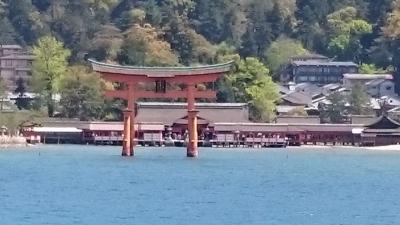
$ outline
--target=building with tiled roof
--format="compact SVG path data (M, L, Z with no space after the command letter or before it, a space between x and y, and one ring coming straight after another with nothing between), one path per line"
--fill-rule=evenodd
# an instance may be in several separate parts
M156 102L140 102L137 104L138 112L136 122L141 123L160 123L169 126L178 123L185 123L187 115L187 103L178 103ZM238 123L249 122L249 114L248 105L245 103L196 103L196 109L199 110L199 121L210 125L217 122L236 122Z
M30 54L25 51L21 46L17 45L0 45L0 75L8 90L14 91L16 87L16 83L19 78L21 78L26 81L31 75L31 68L34 57Z
M333 83L339 83L343 80L343 75L347 73L358 73L358 65L352 62L342 62L322 60L296 60L292 61L285 71L281 75L281 82L285 84L289 82L302 83L306 82L321 85Z

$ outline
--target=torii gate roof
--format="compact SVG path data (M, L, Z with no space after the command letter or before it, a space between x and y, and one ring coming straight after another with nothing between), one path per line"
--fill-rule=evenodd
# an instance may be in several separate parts
M118 65L99 62L92 59L87 60L92 64L93 70L97 72L109 74L115 74L135 76L145 76L151 78L169 78L179 76L209 75L219 75L231 71L234 62L232 61L226 63L211 65L188 67L148 67L126 66Z

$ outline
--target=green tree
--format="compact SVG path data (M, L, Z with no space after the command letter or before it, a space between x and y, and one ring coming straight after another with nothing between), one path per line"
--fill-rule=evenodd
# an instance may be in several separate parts
M287 38L282 37L271 44L269 48L265 52L266 65L270 68L274 75L279 75L278 73L282 70L284 66L288 64L291 57L304 55L309 53L309 51L305 49L301 43L295 40Z
M12 135L16 135L20 130L22 125L27 122L31 121L35 121L38 117L43 117L44 115L39 112L35 111L21 110L20 111L12 112L6 112L0 113L0 126L5 126L8 128L8 132Z
M16 44L19 39L18 35L13 26L10 22L8 18L0 18L0 31L1 29L0 38L0 43L5 44Z
M372 25L366 21L358 18L357 11L354 7L346 7L335 12L327 16L328 25L330 29L330 40L328 48L332 55L337 57L342 60L351 60L360 61L360 56L362 53L363 46L360 40L364 35L372 33Z
M171 66L178 65L178 58L173 52L169 43L161 39L155 28L154 28L149 25L143 27L137 24L136 24L127 31L125 35L125 38L119 58L120 62L124 64L134 65L151 66Z
M35 86L35 90L43 96L47 107L48 116L52 117L54 115L55 105L53 98L59 87L59 82L62 76L66 74L68 63L67 61L70 55L70 51L64 48L63 43L58 41L53 37L47 36L40 39L34 47L33 52L35 56L35 60L33 64L33 77Z
M168 24L163 28L165 32L165 39L171 44L171 48L179 55L179 62L184 65L188 66L192 63L193 55L193 49L194 47L191 41L187 31L188 29L180 18L172 17Z
M273 40L272 25L268 20L268 16L271 8L270 2L261 0L254 0L249 3L248 8L249 12L247 16L248 20L246 32L242 38L242 44L239 50L240 55L244 58L254 56L259 58L263 58L264 53L267 47Z
M119 29L112 25L103 25L94 35L94 37L91 42L91 47L90 56L95 58L98 60L107 60L116 61L122 45L123 41L123 35Z
M15 0L11 1L7 1L8 5L7 6L9 18L14 27L19 33L23 37L23 41L29 44L33 44L38 37L48 32L48 26L43 15L39 13L31 2L26 0Z
M86 68L81 66L74 66L69 69L67 75L62 77L61 81L60 90L61 100L60 98L61 114L68 118L78 118L81 120L86 120L101 119L103 115L104 98L103 94L105 86L104 82L99 77L99 75L91 72Z
M237 71L230 76L228 76L236 102L249 102L251 106L251 116L253 120L258 121L268 122L272 121L275 115L275 104L279 98L277 87L270 76L269 71L257 58L247 58L240 61L237 66Z
M324 103L320 103L319 108L321 120L322 121L326 123L343 123L347 117L349 113L348 114L347 103L347 99L345 95L341 93L337 92L334 92L334 93L328 96L327 99L330 102L325 104Z
M350 106L349 109L351 114L356 115L369 115L373 113L373 111L372 107L370 103L370 98L366 93L362 85L358 84L354 85L356 86L353 86L347 98L347 100Z
M386 24L382 29L383 33L383 37L378 39L378 48L385 47L388 49L388 58L391 64L394 68L395 75L394 77L396 85L396 92L400 94L400 35L400 26L399 28L400 20L400 1L394 1L392 4L392 10L387 16Z
M311 0L297 0L296 3L297 8L296 13L297 23L295 36L304 43L307 49L311 49L323 53L326 49L326 30L324 26L326 22L326 15L330 14L330 10L329 0L321 0L317 1Z
M19 78L18 78L16 82L16 86L17 86L14 92L18 94L18 96L15 103L19 110L25 109L29 109L30 101L25 95L26 91L26 87L24 79L21 77Z
M149 0L145 3L144 7L146 12L146 21L154 26L158 27L161 24L162 20L162 15L160 7L157 4L156 0Z
M363 74L379 74L386 73L387 71L381 68L376 68L378 67L374 64L372 64L362 63L359 68L359 72Z

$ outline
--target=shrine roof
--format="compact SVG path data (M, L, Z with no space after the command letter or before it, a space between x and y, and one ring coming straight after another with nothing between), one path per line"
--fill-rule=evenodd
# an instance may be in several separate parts
M400 123L399 123L386 115L384 115L380 117L372 124L365 126L369 129L383 130L386 129L388 130L399 129L400 132Z
M316 60L309 60L305 61L293 61L293 63L292 64L296 66L337 66L354 67L358 67L358 65L352 62L337 62L335 61L323 62Z
M145 107L150 108L154 107L161 108L182 108L186 109L187 107L187 103L185 102L138 102L137 101L138 107ZM210 103L196 102L195 105L196 107L201 108L247 108L248 104L246 103Z
M225 73L231 71L233 65L233 61L225 63L212 65L208 65L188 67L153 67L131 66L126 66L99 62L92 59L87 60L92 64L93 70L97 72L104 73L119 74L136 76L159 77L164 77L187 76L201 75L214 74L220 74Z

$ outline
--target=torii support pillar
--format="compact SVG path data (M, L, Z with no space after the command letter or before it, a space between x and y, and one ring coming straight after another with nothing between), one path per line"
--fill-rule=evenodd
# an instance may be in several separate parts
M188 123L189 137L189 141L187 147L187 157L198 157L198 138L197 125L197 121L198 111L194 110L190 110L192 111L188 111Z
M135 83L132 83L132 82L128 84L128 97L127 95L128 102L128 110L130 114L129 124L130 134L130 146L129 150L130 152L129 156L134 156L134 147L136 143L135 142L135 125L134 127L135 121L135 113L136 115L135 108L135 94L134 96L135 90Z
M198 111L195 110L195 94L196 88L195 84L188 84L187 88L188 116L188 123L189 141L187 144L187 157L198 157L198 142L197 123L197 119Z
M124 132L123 143L122 156L133 156L133 143L131 132L131 124L132 110L128 109L125 109L123 113L124 115Z

